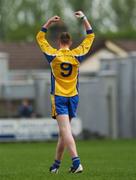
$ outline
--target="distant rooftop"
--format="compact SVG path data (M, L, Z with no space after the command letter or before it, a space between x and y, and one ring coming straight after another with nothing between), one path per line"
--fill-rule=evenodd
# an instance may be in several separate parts
M40 50L36 42L32 42L34 43L0 43L0 52L4 52L9 54L9 68L12 69L44 69L48 67L48 64L43 54Z
M2 43L1 41L0 46L0 52L4 52L9 54L9 68L12 69L28 69L26 70L33 69L45 69L49 68L49 65L46 60L43 54L38 46L36 42L16 43ZM113 40L115 41L108 40L109 41L110 41L128 53L131 52L136 51L136 40ZM99 50L106 47L106 42L107 40L102 40L96 39L90 51L87 56L89 56L93 54ZM77 43L78 42L74 43L77 44Z

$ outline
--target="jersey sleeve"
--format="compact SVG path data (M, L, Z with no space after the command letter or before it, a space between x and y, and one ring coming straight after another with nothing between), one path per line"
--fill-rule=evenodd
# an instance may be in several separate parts
M46 37L47 31L47 29L46 28L42 28L41 31L39 31L36 37L38 43L42 51L46 57L49 63L51 63L51 61L55 58L57 50L58 49L53 48L48 42Z
M80 63L83 61L85 56L89 51L91 47L94 40L95 36L92 30L87 30L87 34L85 38L81 44L76 48L72 50L72 54L77 58Z

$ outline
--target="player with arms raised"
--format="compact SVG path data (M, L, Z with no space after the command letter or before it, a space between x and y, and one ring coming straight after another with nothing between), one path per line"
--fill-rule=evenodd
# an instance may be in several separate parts
M57 173L60 166L64 151L65 147L66 147L71 157L72 161L72 165L69 172L74 173L78 173L83 171L83 168L81 164L80 159L77 152L75 141L72 135L71 129L71 125L70 123L72 118L76 116L76 111L79 99L78 94L78 75L80 63L83 61L84 57L88 52L93 42L94 38L94 34L91 26L87 18L82 11L78 11L74 13L77 18L81 18L85 28L87 34L85 38L81 44L76 48L71 50L69 49L72 43L70 34L68 32L64 32L60 35L59 40L59 50L55 49L47 42L46 35L48 29L51 24L56 23L60 21L60 16L55 16L49 19L43 26L41 30L37 35L37 40L40 47L42 51L46 57L50 65L51 69L51 93L52 113L52 117L56 119L58 123L59 129L59 136L57 145L56 150L55 160L53 164L50 168L50 172Z

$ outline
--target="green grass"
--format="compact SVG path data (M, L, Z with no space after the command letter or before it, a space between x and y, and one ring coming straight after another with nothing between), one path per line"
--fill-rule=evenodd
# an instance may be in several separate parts
M104 140L99 141L79 141L77 144L80 155L84 168L84 172L81 174L68 174L67 171L71 163L71 161L67 153L65 154L61 169L57 175L48 173L48 168L52 162L54 154L54 151L56 143L14 143L0 144L0 180L53 180L51 179L60 180L70 180L71 178L75 180L136 180L136 140L120 140L116 141Z

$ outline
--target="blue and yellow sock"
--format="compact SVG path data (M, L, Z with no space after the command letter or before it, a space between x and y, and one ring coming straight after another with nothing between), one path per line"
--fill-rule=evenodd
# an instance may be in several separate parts
M72 164L74 168L78 168L78 167L80 164L80 158L78 157L73 157L72 160Z
M58 169L60 167L61 161L57 160L55 160L52 166L53 168L57 168Z

